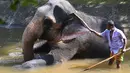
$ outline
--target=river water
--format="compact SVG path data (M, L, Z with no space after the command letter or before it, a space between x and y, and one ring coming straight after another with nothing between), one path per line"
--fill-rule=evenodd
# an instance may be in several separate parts
M108 67L107 62L106 62L91 69L87 71L81 72L83 70L89 66L94 64L102 60L104 59L88 59L80 60L76 60L65 62L64 62L61 64L54 65L52 66L44 67L36 69L22 70L16 69L11 66L13 65L0 65L0 73L130 73L130 56L129 58L130 52L126 52L125 55L125 59L123 63L122 61L122 65L121 69L116 69L116 65L114 64L113 66L109 66ZM3 57L4 59L4 56L8 56L9 53L18 51L19 49L17 48L21 48L21 38L23 31L24 28L20 28L10 29L0 28L0 58Z

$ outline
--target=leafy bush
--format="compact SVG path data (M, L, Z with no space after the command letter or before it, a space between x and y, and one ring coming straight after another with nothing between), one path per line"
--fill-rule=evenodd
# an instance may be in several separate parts
M5 21L2 19L0 19L0 24L5 24Z
M15 11L17 8L19 4L23 6L27 6L31 4L31 5L36 6L38 5L38 0L14 0L11 2L10 9Z

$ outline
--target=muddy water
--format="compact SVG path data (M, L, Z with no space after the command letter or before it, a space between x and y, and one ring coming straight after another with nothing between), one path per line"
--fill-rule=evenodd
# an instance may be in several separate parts
M0 65L0 73L130 73L130 51L126 53L125 54L125 59L123 63L122 61L122 65L121 69L116 69L116 65L114 64L113 66L109 66L108 67L107 62L106 62L93 68L92 69L87 71L81 72L83 70L89 66L98 62L102 60L103 59L91 59L79 60L75 60L67 62L61 63L63 64L59 64L52 66L44 67L36 69L25 70L21 70L15 69L10 65L4 66L6 65ZM14 30L0 29L0 57L7 56L8 56L8 53L20 51L20 49L17 49L21 47L21 37L23 29L19 30L15 29Z
M130 58L125 57L127 58L125 60L122 64L122 68L120 69L116 69L115 65L111 66L108 66L106 61L105 63L104 63L94 68L93 68L90 70L82 72L82 70L83 70L89 66L102 60L98 59L91 59L81 60L77 60L73 61L65 62L62 64L52 66L44 67L38 69L24 70L16 70L10 67L0 67L0 72L5 73L89 73L87 72L92 73L117 73L115 72L122 73L130 73ZM128 56L127 54L126 56Z

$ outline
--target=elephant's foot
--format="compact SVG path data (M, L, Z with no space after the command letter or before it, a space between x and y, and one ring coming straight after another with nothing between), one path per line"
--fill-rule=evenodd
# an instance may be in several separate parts
M14 68L19 69L26 69L37 68L42 67L48 65L52 65L54 62L53 56L51 55L45 55L37 54L36 56L35 54L35 59L31 60L26 62L21 65L18 65L14 66Z
M13 66L14 68L19 69L26 69L37 68L41 67L46 66L46 61L42 59L35 59L28 61L24 63L21 65L17 65Z

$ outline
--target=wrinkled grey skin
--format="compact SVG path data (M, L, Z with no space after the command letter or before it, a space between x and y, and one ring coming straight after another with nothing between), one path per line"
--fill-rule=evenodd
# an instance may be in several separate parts
M69 15L69 14L77 12L76 14L80 17L87 23L89 27L99 32L102 32L105 28L105 24L102 23L104 23L106 19L98 17L91 16L79 11L75 10L75 9L68 1L64 0L49 0L46 4L38 8L32 20L28 25L25 30L23 34L22 41L24 42L22 42L24 58L25 63L22 64L22 67L28 68L42 65L42 66L46 65L50 65L58 62L62 62L62 60L69 60L77 58L82 58L91 57L89 58L98 57L107 57L109 54L108 46L106 41L102 38L99 37L92 33L86 28L84 24L82 24L80 20L78 18L74 18L72 21L68 22L68 25L67 25L63 28L59 30L53 29L53 27L50 27L48 30L43 28L48 25L44 24L43 24L45 19L47 18L51 18L54 23L57 23L57 25L62 25L62 24ZM34 50L33 47L36 41L40 39L40 40L44 40L48 41L44 43L39 46ZM63 42L61 43L59 43L60 40L56 41L55 43L49 43L55 41L59 35L62 36ZM69 38L63 38L64 36L68 36L66 35L70 35ZM85 33L83 34L79 34L77 32L84 32L85 30ZM40 53L39 55L39 51L41 53L42 51L42 56ZM79 35L73 36L75 34L77 34ZM66 41L67 39L67 43ZM44 55L43 53L44 51Z

